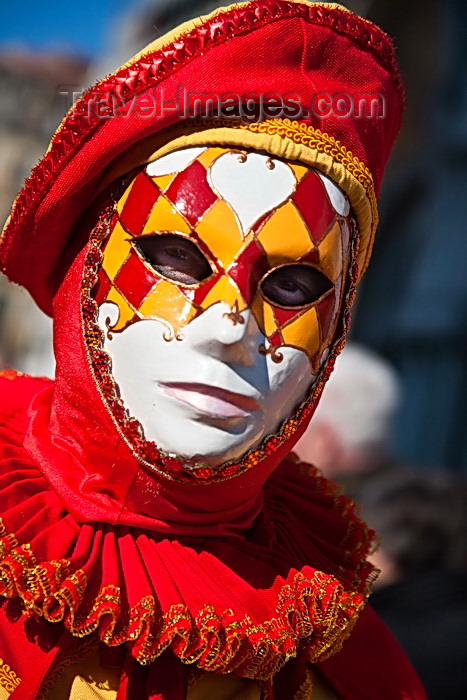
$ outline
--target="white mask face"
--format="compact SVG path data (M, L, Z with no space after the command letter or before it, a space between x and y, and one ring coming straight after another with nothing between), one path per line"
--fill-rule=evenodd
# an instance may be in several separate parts
M333 336L339 312L348 254L349 224L343 210L346 197L337 191L338 209L328 190L335 187L310 168L271 158L259 153L207 147L182 150L153 162L137 175L120 199L105 248L96 299L100 307L99 324L105 334L105 349L112 358L113 373L126 408L142 425L146 439L154 441L162 451L180 456L186 463L207 462L213 466L238 459L274 432L307 394Z
M146 439L153 440L164 451L177 454L186 460L205 461L214 466L229 460L237 460L250 448L275 431L279 423L290 414L310 386L312 379L308 358L303 351L289 347L281 347L282 363L274 362L271 356L260 355L257 348L266 341L249 309L241 313L244 322L234 324L229 320L230 306L219 301L185 327L184 340L169 342L165 339L167 328L161 322L149 319L133 324L119 334L111 334L111 339L106 338L104 347L112 357L113 374L119 386L124 404L143 426ZM107 317L114 321L119 313L115 304L105 303L100 308L99 325L105 329Z

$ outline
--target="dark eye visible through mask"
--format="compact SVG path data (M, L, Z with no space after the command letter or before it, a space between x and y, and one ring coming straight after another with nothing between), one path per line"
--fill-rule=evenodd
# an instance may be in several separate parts
M332 284L324 274L312 266L302 263L295 263L281 266L267 273L260 284L262 294L271 304L291 308L298 308L312 304L333 288Z
M134 247L145 261L157 272L167 278L181 284L188 285L194 285L210 277L213 271L208 260L195 243L183 236L168 233L141 237L137 240L132 241Z

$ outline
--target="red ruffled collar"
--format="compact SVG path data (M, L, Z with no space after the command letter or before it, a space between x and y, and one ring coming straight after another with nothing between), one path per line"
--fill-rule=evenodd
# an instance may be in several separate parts
M0 550L0 595L22 598L26 609L52 622L62 621L73 635L81 637L96 632L108 646L127 644L140 663L148 664L169 647L182 662L207 670L236 673L261 680L270 678L291 658L301 653L310 661L319 661L338 650L350 632L365 601L371 568L365 561L371 539L364 525L355 517L351 504L311 468L288 460L265 482L263 509L243 536L233 532L221 537L174 536L117 522L77 522L21 445L25 402L22 411L7 410L1 437L0 500L7 504L3 516ZM15 401L41 390L37 398L50 396L50 386L25 377L14 378ZM13 391L12 381L2 377L2 383Z

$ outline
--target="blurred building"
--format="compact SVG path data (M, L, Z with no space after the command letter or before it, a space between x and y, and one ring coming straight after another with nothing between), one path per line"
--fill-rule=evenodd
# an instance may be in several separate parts
M467 213L467 45L467 4L462 0L428 1L421 12L419 3L383 1L372 7L371 19L378 19L395 36L407 89L407 117L392 165L388 171L380 202L381 220L371 265L362 286L353 326L353 337L383 355L395 365L403 382L404 396L397 419L393 449L400 459L432 468L442 467L465 473L467 469L467 412L465 408L467 385L467 323L467 237L464 230Z
M83 61L68 55L55 55L32 53L24 51L0 52L0 220L3 224L7 217L12 203L24 180L47 148L51 136L60 122L67 108L65 98L60 92L63 87L81 85L87 68ZM51 376L54 365L51 346L51 325L49 320L38 311L27 293L19 287L7 284L5 278L0 278L0 365L12 365L19 370L34 374Z
M82 85L87 66L83 61L68 55L32 53L19 51L0 52L0 217L3 222L6 218L12 202L25 177L43 154L51 137L61 120L67 107L66 98L60 93L61 87Z

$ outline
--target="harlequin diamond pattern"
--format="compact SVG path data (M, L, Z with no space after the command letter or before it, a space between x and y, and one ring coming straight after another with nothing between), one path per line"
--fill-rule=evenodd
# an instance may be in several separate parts
M128 188L117 206L118 217L104 252L103 270L99 276L99 286L96 297L99 304L106 300L116 302L120 308L119 330L141 318L162 318L178 329L218 301L238 302L239 308L251 307L259 325L271 345L297 345L308 352L313 367L321 353L320 349L332 331L341 296L343 257L342 246L339 242L340 227L318 174L303 168L296 172L297 184L295 191L286 202L266 214L244 238L235 213L230 204L214 193L209 184L208 171L214 160L230 150L209 147L185 169L172 175L150 177L144 172L139 173ZM192 286L184 286L165 280L141 260L130 242L133 237L153 234L158 231L173 231L193 238L210 258L214 271L208 280ZM278 308L261 296L259 284L262 278L273 266L304 260L320 267L337 287L311 307L302 310ZM174 322L175 312L181 316Z

